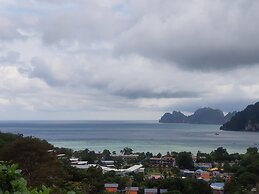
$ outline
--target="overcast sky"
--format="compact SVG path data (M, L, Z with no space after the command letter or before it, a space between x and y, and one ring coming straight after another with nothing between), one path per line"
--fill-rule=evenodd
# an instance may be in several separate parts
M219 108L225 112L244 109L248 104L254 103L259 100L259 0L122 0L0 0L0 119L83 119L87 120L104 119L113 119L117 120L130 119L159 119L164 112L171 112L175 110L191 112L198 108L205 107Z

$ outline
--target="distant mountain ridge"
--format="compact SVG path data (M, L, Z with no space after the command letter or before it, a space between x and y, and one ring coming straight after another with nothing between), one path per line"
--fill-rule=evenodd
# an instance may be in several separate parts
M244 110L237 113L226 123L221 126L220 128L221 130L238 131L259 131L259 102L256 103L252 105L248 105Z
M192 115L188 116L187 116L182 113L178 111L174 111L171 113L165 113L161 118L159 121L161 123L180 123L199 124L219 124L221 125L230 120L236 113L237 112L231 112L224 116L224 114L221 110L217 109L213 109L208 107L204 108L201 108L195 111Z

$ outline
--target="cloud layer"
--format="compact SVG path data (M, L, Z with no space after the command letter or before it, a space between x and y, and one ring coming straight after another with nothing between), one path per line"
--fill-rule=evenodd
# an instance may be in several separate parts
M0 116L4 119L134 119L156 119L165 111L179 110L192 111L199 107L208 106L220 108L224 111L240 110L247 104L259 100L259 83L257 79L259 72L259 12L259 3L254 0L249 1L241 0L236 1L174 0L166 0L162 2L157 0L129 1L112 0L80 1L67 0L63 1L35 0L24 2L16 0L0 0L0 110Z

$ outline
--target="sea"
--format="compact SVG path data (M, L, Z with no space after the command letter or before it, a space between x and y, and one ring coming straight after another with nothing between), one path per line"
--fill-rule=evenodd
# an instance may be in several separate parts
M172 124L163 124L156 121L72 121L0 121L0 131L21 134L25 136L31 136L46 140L55 146L60 147L70 148L74 150L80 150L87 149L100 152L106 149L113 151L119 152L126 147L132 148L134 152L151 152L155 154L176 151L188 151L196 154L198 150L200 151L209 153L219 147L226 148L229 153L245 153L248 147L259 147L259 132L253 132L223 131L219 130L219 125L182 124L170 123Z

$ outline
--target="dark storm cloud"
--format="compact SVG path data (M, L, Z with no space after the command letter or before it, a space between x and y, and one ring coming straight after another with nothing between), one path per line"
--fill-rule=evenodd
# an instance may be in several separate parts
M59 8L61 7L55 3L56 9L51 12L47 16L40 19L40 24L38 27L42 32L44 42L50 44L59 44L65 42L79 42L85 44L87 44L105 41L113 38L119 34L123 31L127 24L125 18L120 17L110 9L102 6L97 2L93 1L81 1L79 2L74 2L72 5L71 3L64 7Z
M173 92L168 91L162 92L147 90L141 90L136 88L136 90L120 90L113 93L116 95L121 96L133 99L142 98L194 98L201 97L203 93L199 92L191 91L177 91Z
M136 24L122 36L115 48L116 54L122 54L137 53L149 58L155 59L158 61L166 61L185 69L210 70L232 69L244 66L251 66L259 63L259 11L259 1L204 1L200 1L192 1L182 10L180 9L176 12L166 10L163 12L151 12L138 19ZM167 1L168 9L173 9L175 1L171 1L171 3Z

